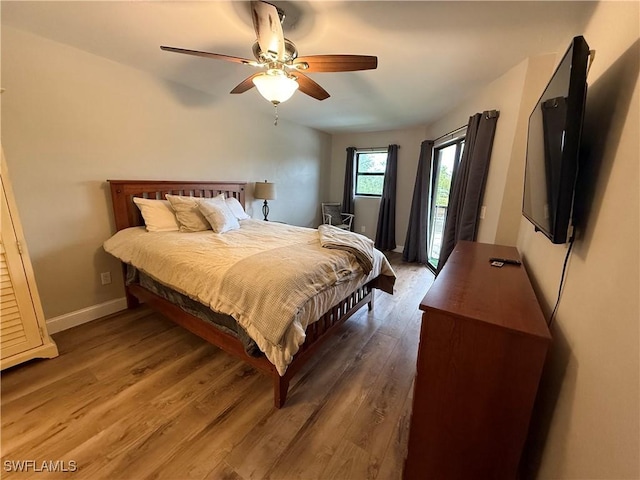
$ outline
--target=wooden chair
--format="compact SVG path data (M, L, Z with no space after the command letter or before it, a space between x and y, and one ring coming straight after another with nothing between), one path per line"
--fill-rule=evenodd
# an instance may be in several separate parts
M332 225L345 230L351 230L354 214L342 212L342 207L340 203L322 203L322 220L324 224Z

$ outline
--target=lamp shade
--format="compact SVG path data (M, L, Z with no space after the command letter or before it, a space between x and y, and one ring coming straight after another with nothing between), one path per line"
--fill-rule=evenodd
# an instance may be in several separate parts
M298 88L298 83L295 79L288 76L283 72L278 70L269 70L268 72L255 76L252 80L261 95L266 99L276 105L289 99L295 92Z
M276 191L274 183L270 183L265 180L265 182L256 182L254 190L254 199L272 200L276 199Z

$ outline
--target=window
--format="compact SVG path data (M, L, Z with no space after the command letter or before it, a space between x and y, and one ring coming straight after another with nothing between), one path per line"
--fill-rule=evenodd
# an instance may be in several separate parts
M362 150L356 151L356 177L355 194L359 196L375 196L380 197L382 193L388 153L385 148L380 150Z

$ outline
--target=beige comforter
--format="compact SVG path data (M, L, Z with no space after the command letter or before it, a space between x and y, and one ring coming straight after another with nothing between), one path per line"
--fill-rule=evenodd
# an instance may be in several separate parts
M378 275L395 276L388 262L381 252L374 250L371 273L365 274L353 254L345 251L322 248L317 230L249 219L242 221L240 229L218 234L209 231L193 233L171 232L149 232L140 227L122 230L104 243L104 249L124 262L131 264L160 282L222 313L233 316L252 338L282 375L305 338L305 328L351 291Z

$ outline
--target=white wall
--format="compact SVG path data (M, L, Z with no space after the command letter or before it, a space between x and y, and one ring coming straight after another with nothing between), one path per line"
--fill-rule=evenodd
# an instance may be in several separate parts
M568 32L566 42L558 46L558 63L574 34L582 34L596 54L589 78L581 164L583 179L581 201L586 207L569 262L564 289L552 330L554 340L541 386L530 438L531 442L526 462L529 472L539 469L538 478L571 479L640 479L640 279L639 133L640 97L638 75L640 67L639 6L638 2L603 2L598 4L590 23L583 32ZM555 304L561 271L567 247L553 245L522 218L517 244L545 311L549 312Z
M351 146L360 148L387 147L391 144L396 144L400 146L398 153L396 224L396 240L399 251L404 244L408 224L408 220L421 142L425 139L424 134L424 127L420 126L406 129L380 132L334 134L332 140L331 170L330 183L330 201L342 201L346 156L346 148ZM378 220L379 198L363 197L356 197L355 204L355 231L374 239ZM361 232L363 226L366 232Z
M325 198L331 139L327 134L289 123L283 117L275 128L271 117L237 109L231 95L212 96L152 77L134 69L10 27L2 27L2 85L6 90L2 97L2 140L46 318L57 317L117 299L123 295L119 264L102 250L101 244L113 231L113 221L106 179L160 179L272 181L277 184L278 199L270 202L270 218L300 225L315 225L319 219L318 203ZM252 185L248 189L248 212L260 219L260 201L251 201ZM108 286L100 286L99 272L111 271L115 283Z

